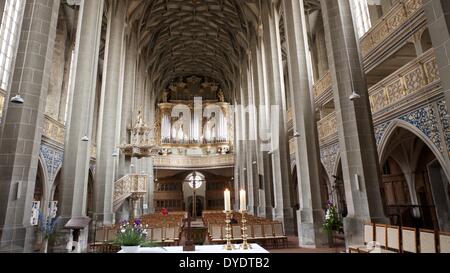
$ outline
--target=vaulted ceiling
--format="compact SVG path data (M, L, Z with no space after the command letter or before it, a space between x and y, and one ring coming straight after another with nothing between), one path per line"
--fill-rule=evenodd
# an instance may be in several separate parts
M262 1L272 1L270 0L129 0L128 12L129 14L128 23L132 25L137 34L141 55L146 64L150 78L156 88L162 91L173 79L191 75L205 76L214 79L221 84L224 91L229 92L234 89L236 80L239 76L239 68L245 53L249 46L250 37L256 30L260 16L260 5ZM318 0L307 0L305 4L306 9L318 9ZM277 6L279 1L273 1Z

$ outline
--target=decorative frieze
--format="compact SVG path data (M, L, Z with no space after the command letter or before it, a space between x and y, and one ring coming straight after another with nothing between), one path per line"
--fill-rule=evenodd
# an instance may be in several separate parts
M314 88L314 100L316 100L319 98L328 91L330 91L332 88L332 80L331 75L328 71L324 76L315 83Z
M45 114L43 129L43 135L47 138L60 144L64 144L65 132L65 126L61 123L46 115Z
M234 154L226 154L224 155L220 155L198 156L180 156L176 155L158 156L154 158L154 166L157 168L197 168L220 167L227 167L234 166Z
M439 115L441 121L443 132L445 139L447 150L450 159L450 120L449 113L446 107L445 101L443 100L442 100L437 103Z
M319 139L321 142L326 138L337 133L336 115L335 112L333 112L318 122L318 125Z
M436 147L441 153L443 152L442 141L437 123L438 122L437 115L432 105L427 105L423 107L400 117L399 119L407 122L419 129L422 132L434 143Z
M376 142L377 146L380 145L381 141L383 138L385 134L386 130L391 123L390 121L388 122L386 122L379 125L375 126L374 130Z
M90 153L91 159L96 159L97 157L97 146L94 144L93 143L90 147Z
M374 49L380 44L390 35L396 30L398 29L411 18L422 8L423 4L422 0L399 0L397 5L394 6L385 16L380 19L378 23L373 26L361 39L361 49L363 57L365 57Z
M430 84L439 80L440 78L433 48L411 62L404 66L369 89L370 100L372 112L375 113L401 100L405 97L420 90Z

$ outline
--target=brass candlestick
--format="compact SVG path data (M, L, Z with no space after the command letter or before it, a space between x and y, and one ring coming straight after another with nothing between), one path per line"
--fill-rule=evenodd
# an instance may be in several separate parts
M234 248L231 242L232 235L231 234L232 229L231 226L231 217L232 211L224 211L224 212L226 215L226 225L225 229L226 233L225 237L226 241L226 246L225 244L224 249L229 251L234 250Z
M248 240L247 228L248 230L246 223L247 223L246 216L247 212L248 211L244 210L240 213L242 213L242 234L243 242L241 246L242 249L245 250L251 249L250 243L249 245L247 238Z

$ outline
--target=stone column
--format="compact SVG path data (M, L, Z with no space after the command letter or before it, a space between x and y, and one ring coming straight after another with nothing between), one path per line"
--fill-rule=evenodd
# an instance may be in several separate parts
M257 55L256 62L257 60L259 90L258 121L258 129L259 145L261 153L261 171L263 174L263 180L264 190L261 195L264 205L263 210L264 210L263 215L268 219L273 219L273 181L271 161L271 156L269 152L271 149L267 143L270 139L270 103L267 78L266 79L267 69L265 58L266 52L263 40L264 35L263 32L263 27L261 24L258 28L258 40L259 50L257 50Z
M273 120L273 116L271 117L272 143L272 163L275 205L274 210L274 219L283 222L287 234L294 234L293 211L290 199L290 191L291 185L290 180L289 157L287 137L286 122L287 111L285 97L285 90L284 86L280 36L278 12L273 4L265 2L263 6L263 19L264 41L266 52L265 60L267 67L266 75L270 97L272 109L271 113L278 111L278 120Z
M51 69L59 6L59 1L53 0L36 0L26 2L22 27L19 37L20 37L16 63L12 81L10 97L5 100L5 104L9 103L8 111L4 117L4 129L0 139L0 252L32 252L34 228L30 226L31 208L34 194L45 107ZM25 101L23 105L10 103L10 99L19 92Z
M86 217L87 206L88 181L90 158L90 145L95 142L91 136L93 135L93 126L96 91L98 89L97 82L98 63L101 33L101 27L103 15L104 1L82 1L80 7L79 12L75 46L73 58L72 76L72 83L68 94L69 98L68 111L65 136L65 150L62 170L60 195L61 197L61 227L71 218L80 217ZM81 140L85 136L91 137L89 141L85 142Z
M258 156L258 134L257 130L258 126L257 117L257 108L255 100L256 95L255 84L255 76L254 70L255 70L253 58L255 57L256 43L255 35L253 35L252 42L251 46L255 49L248 51L249 64L248 79L249 85L248 96L249 124L248 128L249 132L249 142L248 153L249 157L247 161L247 167L251 172L251 192L253 204L253 208L249 208L252 214L257 215L259 214L258 209L260 205L259 190L259 183Z
M120 88L121 68L124 40L124 34L126 10L126 1L116 1L117 7L111 7L108 14L108 26L106 40L105 59L104 63L103 80L97 147L98 148L96 178L94 189L95 194L94 211L97 220L103 222L104 226L114 224L113 204L114 174L117 157L113 157L113 154L118 152L118 144L115 138L117 129L117 120L121 117L117 109L119 105Z
M450 113L450 56L448 53L448 49L450 46L450 6L448 0L423 0L423 2L426 18L427 16L428 27L432 42L441 78L442 87L445 98L446 106Z
M384 223L388 221L384 214L379 184L381 180L378 156L374 136L373 124L365 75L362 68L349 0L331 1L321 0L330 68L332 79L335 105L343 175L348 211L348 216L343 220L347 246L364 243L363 234L363 224L367 222L377 222ZM353 101L349 99L353 89L362 97Z
M257 183L256 181L254 191L255 196L258 196L258 200L257 215L260 217L266 217L265 210L266 206L263 189L259 186L264 184L265 174L264 176L263 155L261 145L260 132L259 130L261 122L260 110L262 110L261 106L264 104L264 82L261 77L262 73L261 56L261 47L259 41L259 37L254 37L255 39L252 45L252 67L253 93L253 103L255 107L255 122L254 126L255 134L255 157L256 165L254 165L254 174L257 178Z
M251 78L249 77L250 69L249 63L250 61L250 56L247 54L243 61L241 76L242 80L241 97L241 104L240 106L242 110L241 115L242 126L242 130L241 135L242 135L241 146L241 152L246 155L242 157L241 167L243 170L243 176L241 180L241 189L245 189L247 194L247 209L250 214L254 214L253 174L252 157L251 155L252 151L252 140L250 139L251 123L252 123L251 116L252 115L251 110L249 107L250 103L250 98L249 94L251 91Z
M121 124L120 133L121 135L120 140L120 144L126 144L130 141L128 128L133 125L133 106L136 77L137 53L137 43L135 35L133 33L129 33L131 37L127 37L126 60L125 67L124 90L122 98ZM124 176L130 172L131 158L121 153L119 161L119 170L118 176L119 178Z
M299 193L300 208L297 214L299 241L300 247L320 247L328 244L328 238L322 229L324 217L322 206L320 187L320 162L319 147L317 135L317 130L311 95L311 91L312 87L310 74L312 69L311 65L308 61L308 44L306 30L304 4L304 0L294 0L292 1L283 1L285 14L284 19L285 24L288 53L288 61L290 89L294 116L294 125L295 131L299 132L300 136L295 139L296 143L296 149L295 153L297 165L297 175L299 183Z

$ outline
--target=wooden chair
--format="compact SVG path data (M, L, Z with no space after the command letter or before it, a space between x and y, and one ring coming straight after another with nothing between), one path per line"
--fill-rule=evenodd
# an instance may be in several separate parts
M285 248L288 248L288 237L285 235L282 223L280 222L275 222L273 225L274 236L276 241L281 241ZM277 244L278 246L278 243Z
M221 225L217 224L213 224L212 226L211 224L211 228L210 239L211 243L222 243L223 241L222 229Z
M274 235L273 228L271 223L265 223L267 224L263 224L263 229L265 241L270 245L268 246L274 247L276 243L276 241Z
M152 241L156 243L163 243L163 229L159 227L157 228L153 228L152 233Z
M241 241L242 239L242 234L241 227L238 225L233 225L232 228L232 236L234 241Z
M91 251L94 253L118 253L121 249L121 247L113 244L107 243L102 243L102 244L91 246Z
M117 237L119 230L118 230L114 228L110 228L112 229L108 229L107 234L107 240L108 242L112 242L116 240L117 238Z
M419 243L420 253L435 253L437 252L436 239L436 235L434 231L432 230L420 229L419 232Z
M255 224L253 225L252 226L253 234L253 238L250 240L252 241L263 244L264 246L264 241L265 239L263 233L262 225L260 224Z
M181 230L179 225L175 226L174 227L174 233L175 235L174 240L177 245L178 246L179 246L181 234Z
M94 238L96 244L98 242L102 243L107 241L107 235L108 231L107 229L102 227L95 230L95 235L94 233L95 240Z
M416 233L416 229L412 228L403 227L401 228L402 240L402 251L404 252L413 253L417 253L417 246Z
M450 233L444 232L440 232L439 235L439 252L442 253L450 253Z
M401 245L400 232L400 228L397 226L387 226L386 229L387 239L386 248L387 250L391 250L396 253L402 252L401 251Z
M378 242L381 247L386 247L387 243L387 232L386 225L376 224L375 225L375 241Z
M169 246L174 244L175 242L175 227L171 226L171 227L164 228L164 234L163 241L164 245L165 245Z

